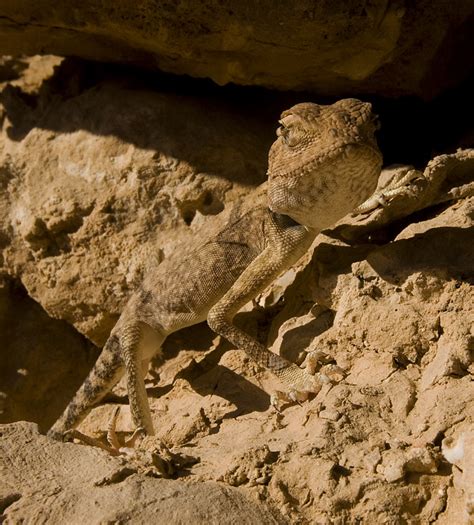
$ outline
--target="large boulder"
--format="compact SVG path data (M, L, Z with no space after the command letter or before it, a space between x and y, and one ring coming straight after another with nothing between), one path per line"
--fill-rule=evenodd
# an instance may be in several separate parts
M275 122L264 123L250 108L240 107L205 96L182 96L164 91L153 91L104 80L92 88L75 86L66 63L49 83L44 81L35 109L28 104L23 92L7 85L2 95L7 123L0 139L0 237L4 256L0 263L8 275L20 280L28 292L51 316L65 320L98 345L103 344L133 289L140 283L145 270L182 246L184 250L207 234L207 223L231 202L265 180L268 148L274 137Z
M195 523L218 524L254 524L276 525L286 523L277 512L245 496L240 490L215 483L188 483L184 481L156 479L124 465L122 459L110 457L96 449L54 442L39 434L33 423L18 423L9 425L0 425L0 472L2 481L0 485L0 518L7 523L35 522L81 524L125 523L138 524L157 522L179 524Z
M471 36L469 26L474 7L472 2L443 0L412 2L377 0L370 2L359 0L336 3L310 0L276 3L270 0L260 2L211 0L204 2L145 1L141 2L86 1L79 3L68 0L53 4L45 0L4 0L0 6L0 54L27 54L48 53L77 56L102 61L127 63L179 74L210 78L219 84L233 83L312 91L332 95L367 92L388 95L411 94L431 96L457 80L470 68L473 59L463 51Z

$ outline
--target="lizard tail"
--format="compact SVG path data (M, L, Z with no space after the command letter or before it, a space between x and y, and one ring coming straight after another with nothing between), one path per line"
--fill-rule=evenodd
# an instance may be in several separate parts
M55 439L62 440L64 432L74 428L86 417L95 404L99 402L121 378L125 369L120 350L120 343L117 336L113 333L108 339L100 355L93 368L86 379L60 417L49 431L47 435Z

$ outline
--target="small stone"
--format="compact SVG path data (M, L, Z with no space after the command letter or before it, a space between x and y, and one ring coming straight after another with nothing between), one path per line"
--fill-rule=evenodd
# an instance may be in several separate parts
M334 364L329 364L322 366L320 372L325 375L333 382L337 383L341 381L345 378L346 374L342 368Z
M329 420L333 421L337 421L340 417L341 415L338 411L334 410L325 409L320 412L319 415L320 418Z
M255 479L255 484L261 485L265 485L269 483L270 477L268 474L266 474Z
M432 473L436 473L438 469L437 466L437 459L432 451L425 447L415 447L417 448L412 448L406 452L406 459L404 465L405 472Z
M404 472L402 463L395 463L387 465L384 469L383 472L384 477L387 482L392 483L400 480L404 478Z
M374 449L366 455L364 457L363 462L368 471L375 473L377 465L381 462L382 457L379 449Z

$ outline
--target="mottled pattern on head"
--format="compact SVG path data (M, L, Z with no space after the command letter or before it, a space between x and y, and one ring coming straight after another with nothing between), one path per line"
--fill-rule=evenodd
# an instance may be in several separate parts
M301 224L319 230L336 222L363 201L375 187L380 170L382 159L374 134L377 123L370 104L354 99L344 99L332 105L321 105L310 103L298 104L282 113L276 139L269 152L269 205L272 210L289 216Z

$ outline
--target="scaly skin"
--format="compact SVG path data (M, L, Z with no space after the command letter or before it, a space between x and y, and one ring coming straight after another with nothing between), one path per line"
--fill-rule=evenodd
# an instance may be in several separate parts
M249 200L235 207L227 223L220 232L182 261L166 261L146 277L141 287L130 299L92 371L64 412L49 432L49 436L61 438L65 432L76 427L89 411L125 373L134 424L152 435L153 429L144 384L144 375L150 360L170 333L208 319L209 326L278 377L292 399L302 400L308 393L319 392L322 378L310 375L294 364L271 352L233 324L232 320L236 313L306 252L319 231L333 224L364 201L375 188L382 164L382 158L374 137L375 125L370 105L354 99L345 99L328 106L309 103L299 104L283 113L275 141L269 153L268 181Z

